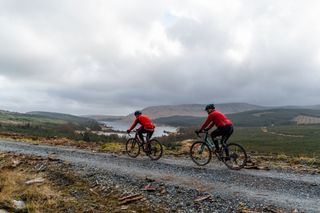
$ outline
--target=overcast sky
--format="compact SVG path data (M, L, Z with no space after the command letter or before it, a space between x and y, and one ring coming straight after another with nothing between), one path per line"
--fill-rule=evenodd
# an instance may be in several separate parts
M320 0L297 1L291 0L163 0L159 1L139 0L0 0L0 109L23 112L38 110L80 114L125 114L147 106L168 104L245 102L261 105L307 105L320 104Z

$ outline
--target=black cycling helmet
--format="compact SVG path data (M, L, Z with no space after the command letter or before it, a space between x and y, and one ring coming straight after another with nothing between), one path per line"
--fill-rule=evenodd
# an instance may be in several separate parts
M138 110L134 112L134 115L137 116L142 114L142 112Z
M215 105L213 104L210 104L206 105L205 109L206 111L210 109L215 109Z

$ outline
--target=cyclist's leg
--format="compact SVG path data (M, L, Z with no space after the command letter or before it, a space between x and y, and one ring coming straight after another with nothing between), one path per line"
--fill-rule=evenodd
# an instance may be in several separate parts
M222 138L221 143L222 143L226 144L227 141L233 133L234 129L233 131L233 127L232 125L229 125L222 127L221 133L222 131Z
M136 130L142 143L144 143L144 140L143 133L146 133L145 129L142 127Z
M150 140L154 132L154 130L150 130L152 129L148 130L150 129L146 130L147 136L146 138L147 142L147 149L150 150L151 149Z
M225 146L228 139L229 139L233 132L233 126L231 125L227 125L229 126L225 126L222 128L222 132L223 134L221 142L223 147L225 147L227 146ZM226 155L226 159L224 160L229 160L229 150L226 148L225 149Z
M217 140L216 139L217 136L221 136L222 134L221 130L218 126L218 128L214 130L211 134L212 142L213 140L216 150L219 150L219 144Z
M152 129L146 129L147 137L146 136L147 142L149 142L154 132L154 130Z

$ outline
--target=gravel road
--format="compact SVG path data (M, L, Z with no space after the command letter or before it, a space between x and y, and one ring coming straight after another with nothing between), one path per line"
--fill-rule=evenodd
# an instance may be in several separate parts
M269 171L249 170L233 171L228 169L219 162L212 162L208 165L204 167L197 167L190 159L170 157L164 157L155 162L146 157L139 157L135 159L130 158L124 155L118 155L102 153L94 153L89 151L66 147L59 146L35 145L19 142L7 141L0 141L0 151L9 151L19 153L43 156L50 156L70 163L73 169L77 171L85 178L102 186L107 190L111 190L113 186L125 191L140 191L147 184L146 177L156 180L152 184L152 186L165 188L165 193L143 192L152 205L166 206L169 211L194 212L236 212L239 206L246 206L251 209L255 209L261 211L269 212L273 209L280 209L286 211L291 211L296 208L299 212L320 212L320 175L303 174L283 171ZM198 196L211 195L211 201L193 202Z

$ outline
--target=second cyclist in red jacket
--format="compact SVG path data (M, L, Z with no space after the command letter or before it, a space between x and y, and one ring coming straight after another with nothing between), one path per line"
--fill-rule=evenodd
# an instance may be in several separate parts
M232 134L233 132L233 125L231 121L222 113L216 110L214 104L208 104L205 109L207 111L208 115L207 119L206 120L203 124L200 129L195 132L198 133L203 131L203 130L207 131L213 127L214 126L218 127L211 133L211 136L216 148L216 150L219 150L219 145L217 141L216 142L215 137L219 136L223 136L224 138L224 142L226 142Z

